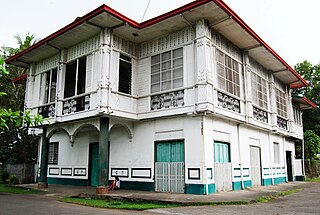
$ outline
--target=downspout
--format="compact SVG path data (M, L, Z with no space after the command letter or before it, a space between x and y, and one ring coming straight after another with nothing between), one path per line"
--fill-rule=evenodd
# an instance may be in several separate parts
M302 143L302 164L303 174L304 178L306 178L305 171L305 159L304 156L305 158L305 154L304 145L305 145L304 142L304 138L303 136Z
M242 160L240 142L240 125L244 123L238 123L237 126L237 137L238 145L239 159L240 165L239 163L240 169L241 185L241 189L245 189L244 184L243 173Z
M271 182L273 186L274 184L273 169L272 161L272 157L271 153L272 155L271 149L271 145L272 145L270 141L270 132L268 132L268 136L269 150L269 156L270 160L269 171L269 175L271 175Z
M206 195L210 194L208 192L208 182L206 174L206 152L205 147L204 132L204 124L206 112L205 112L203 116L202 114L201 130L201 135L204 154L204 170L203 172L205 177L204 178L205 180L204 181L206 185L205 194Z

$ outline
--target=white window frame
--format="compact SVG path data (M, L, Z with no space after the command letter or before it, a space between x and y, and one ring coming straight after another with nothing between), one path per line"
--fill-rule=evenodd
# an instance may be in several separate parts
M240 65L241 65L236 59L220 50L216 48L216 55L217 77L217 82L218 88L235 96L239 98L241 97L241 69ZM226 61L230 61L230 65L227 65ZM229 73L232 72L231 74Z
M39 74L41 75L41 79L40 96L41 96L40 98L42 102L42 104L46 104L55 102L55 99L57 90L58 68L56 67ZM51 95L51 90L52 90L53 85L52 84L53 70L56 70L56 80L54 88L55 86L56 91L54 95ZM47 86L47 79L48 81L49 82ZM51 96L55 97L52 99ZM48 75L49 73L49 77ZM47 88L48 86L48 90Z
M150 90L152 94L165 91L169 91L183 87L184 70L183 66L184 62L184 51L183 47L171 50L155 55L151 57L151 85ZM166 54L170 53L170 59L163 59ZM177 57L173 57L176 51L179 55ZM163 68L167 63L168 68ZM170 86L166 85L170 83ZM169 78L165 75L170 76ZM181 56L180 53L178 53L181 52ZM159 58L159 60L156 59Z
M51 165L58 165L59 157L59 142L50 142L48 148L49 146L48 151L48 164Z
M287 100L286 93L278 88L275 88L276 105L277 109L277 114L281 117L285 119L287 119Z
M253 104L265 110L268 110L268 86L268 82L267 80L256 73L252 71L251 74L251 86L252 98Z
M294 120L295 124L302 125L302 118L300 108L298 105L294 104L292 104L293 108Z

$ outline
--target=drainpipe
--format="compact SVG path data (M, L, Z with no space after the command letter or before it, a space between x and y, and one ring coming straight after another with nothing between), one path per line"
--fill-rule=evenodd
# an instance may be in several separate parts
M242 189L246 188L244 186L243 173L242 160L240 142L240 125L243 123L238 123L237 125L237 129L238 145L239 158L240 164L240 168L241 184L241 189Z
M269 156L270 160L269 171L269 176L271 172L271 181L273 186L274 184L273 170L272 159L271 145L270 138L270 132L268 132L268 136L269 150Z
M304 137L302 140L302 164L303 174L304 178L306 178L305 171L305 165L304 158L305 154L304 145Z

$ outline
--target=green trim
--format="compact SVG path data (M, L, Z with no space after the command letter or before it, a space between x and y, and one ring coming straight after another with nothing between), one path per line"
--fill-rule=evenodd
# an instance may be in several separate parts
M214 183L212 184L208 184L208 194L212 194L216 192L215 184Z
M274 178L274 184L277 185L275 184L285 183L286 181L286 177L277 177L279 178Z
M109 118L105 117L101 117L103 118L100 118L100 123L99 142L99 152L98 171L98 186L103 186L107 185L108 181L109 171Z
M240 190L242 189L242 185L241 181L236 181L238 182L232 182L233 191L234 190ZM252 187L252 181L250 180L245 180L247 181L243 181L244 187L244 188L251 187Z
M155 191L155 189L154 182L147 182L129 181L121 181L121 177L120 180L120 189L131 190L151 191ZM114 181L109 181L109 184L113 182Z
M303 176L295 176L295 180L298 181L305 181L305 177Z
M59 178L49 178L48 176L47 181L48 179L48 184L59 184L66 185L83 186L88 186L88 180L86 179L75 179Z
M272 179L270 178L266 178L268 179L262 179L262 184L263 186L267 186L272 185Z
M40 177L38 178L38 182L47 183L48 181L47 177L48 165L49 144L49 139L46 137L47 133L47 127L43 127L42 133L41 148L41 156L40 173Z
M204 184L186 184L186 186L185 193L189 194L193 194L204 195L206 194L206 185Z

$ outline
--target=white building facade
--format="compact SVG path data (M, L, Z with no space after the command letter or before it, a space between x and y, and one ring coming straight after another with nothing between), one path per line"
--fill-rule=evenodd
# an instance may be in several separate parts
M137 23L104 5L89 13L44 39L30 48L8 59L9 63L28 68L25 106L34 114L42 114L46 119L42 127L32 129L41 137L39 143L39 183L75 184L102 187L119 175L122 189L199 194L210 194L214 192L243 189L247 187L276 184L295 180L295 141L303 140L303 132L299 99L293 103L291 96L291 88L307 86L306 82L266 44L223 2L206 0L194 2L143 23Z

